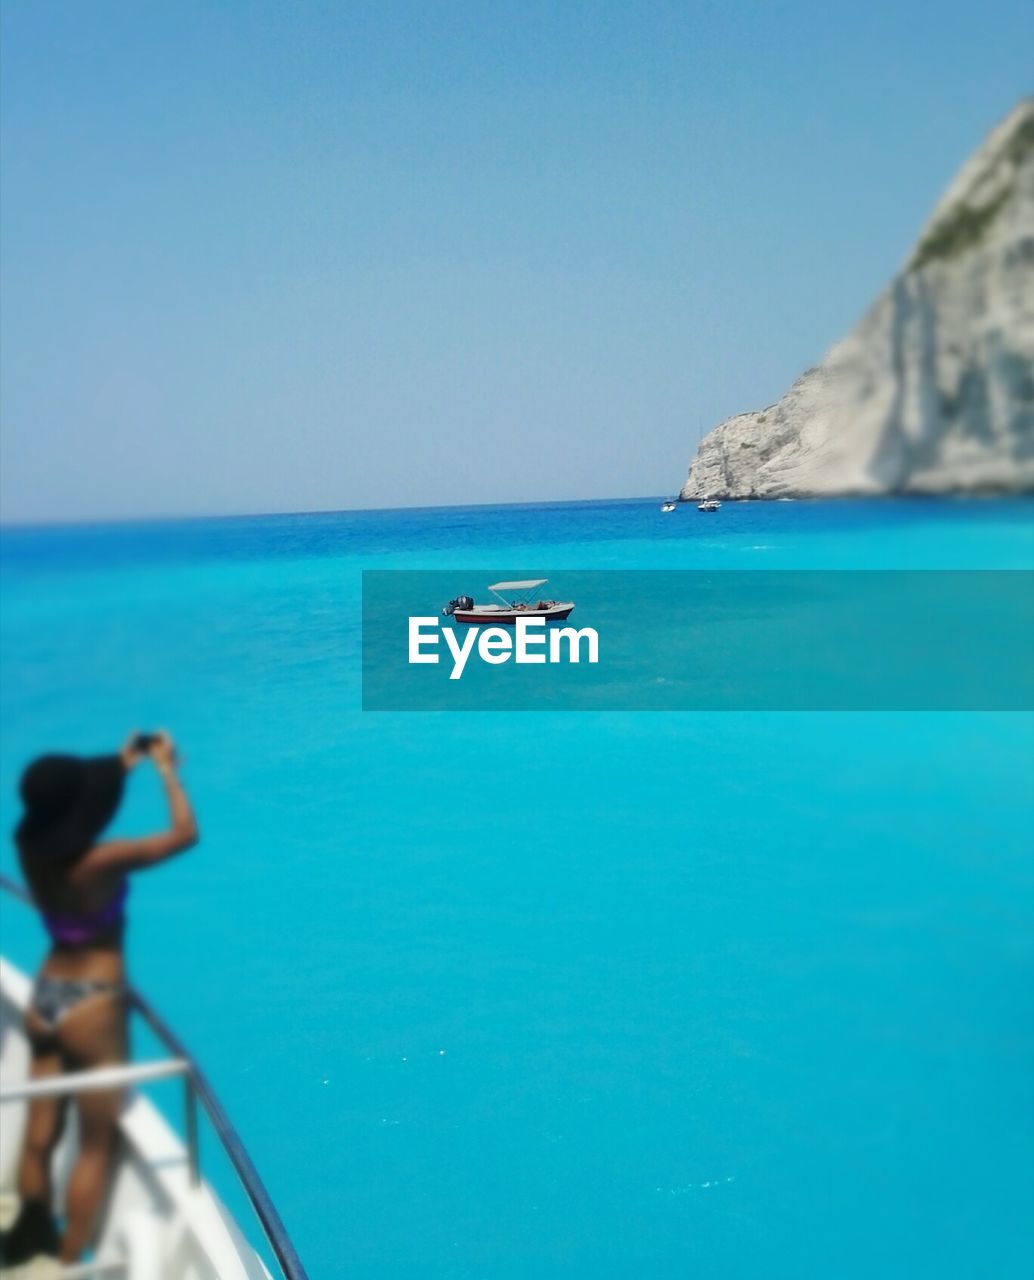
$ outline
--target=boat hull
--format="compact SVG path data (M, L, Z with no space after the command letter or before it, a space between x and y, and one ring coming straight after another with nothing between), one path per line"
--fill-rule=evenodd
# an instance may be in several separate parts
M562 621L567 619L575 606L573 602L562 602L543 610L530 608L517 610L487 609L456 610L452 615L456 622L466 625L493 625L514 626L519 618L541 618L547 622Z

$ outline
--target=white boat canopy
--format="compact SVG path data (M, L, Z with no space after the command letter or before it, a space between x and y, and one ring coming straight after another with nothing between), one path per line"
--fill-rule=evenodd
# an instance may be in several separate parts
M549 579L538 579L534 580L510 581L493 584L487 588L491 591L509 591L513 590L530 591L545 584Z

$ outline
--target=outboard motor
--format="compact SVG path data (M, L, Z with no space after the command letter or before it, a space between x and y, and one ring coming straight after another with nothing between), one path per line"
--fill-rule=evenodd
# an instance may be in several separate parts
M448 603L442 610L443 616L450 616L454 614L457 609L466 611L472 608L474 604L473 598L465 595L457 597Z

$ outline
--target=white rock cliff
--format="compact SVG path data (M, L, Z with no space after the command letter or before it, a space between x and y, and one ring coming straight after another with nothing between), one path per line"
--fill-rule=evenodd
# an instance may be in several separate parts
M907 262L856 327L829 351L820 365L806 371L774 406L725 419L702 440L681 494L685 500L700 495L743 497L1034 490L1034 97L1019 104L968 161L936 207Z

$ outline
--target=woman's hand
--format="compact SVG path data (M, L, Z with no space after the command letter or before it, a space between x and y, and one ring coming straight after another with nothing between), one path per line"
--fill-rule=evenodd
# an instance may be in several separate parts
M139 731L134 731L129 736L120 750L119 755L127 772L131 771L145 758L147 753L140 750L137 744L139 736Z
M178 761L178 755L173 741L170 735L164 731L160 731L154 735L154 740L149 749L148 754L158 770L163 773L175 767Z

